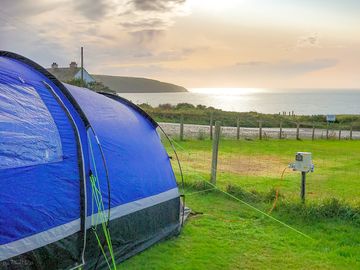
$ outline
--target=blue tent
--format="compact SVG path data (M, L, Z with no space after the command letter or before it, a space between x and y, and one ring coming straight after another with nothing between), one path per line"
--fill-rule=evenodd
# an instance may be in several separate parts
M81 267L85 269L107 268L141 251L160 240L178 234L180 229L180 196L169 158L156 131L157 125L147 114L130 102L119 97L108 94L99 94L84 88L63 84L39 65L17 54L0 51L0 239L0 269L69 269Z

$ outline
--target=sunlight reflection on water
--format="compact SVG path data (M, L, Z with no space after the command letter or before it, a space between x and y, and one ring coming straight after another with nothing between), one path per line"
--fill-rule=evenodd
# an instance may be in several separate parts
M254 111L265 113L278 113L284 111L293 111L297 114L360 114L360 90L314 90L312 91L308 90L304 91L300 90L284 90L244 88L197 88L195 89L190 89L189 92L173 93L121 93L119 95L128 99L137 104L143 103L147 103L152 106L157 106L160 104L169 103L174 105L185 102L195 105L201 104L202 105L210 106L224 110L241 112Z

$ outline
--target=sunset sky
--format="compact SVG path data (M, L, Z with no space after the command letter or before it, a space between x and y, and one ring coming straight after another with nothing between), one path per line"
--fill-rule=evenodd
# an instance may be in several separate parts
M47 67L54 61L61 66L66 66L73 60L79 61L80 45L85 47L85 66L90 73L99 74L146 77L179 84L189 88L194 87L250 87L273 88L360 88L360 1L356 0L185 0L81 0L74 1L63 0L0 0L0 49L19 53Z

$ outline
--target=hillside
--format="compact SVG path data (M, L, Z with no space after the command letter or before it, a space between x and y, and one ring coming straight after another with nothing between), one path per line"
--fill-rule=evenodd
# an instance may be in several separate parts
M106 86L110 88L110 89L119 93L135 93L170 92L187 92L187 89L181 86L150 79L134 77L113 76L103 75L92 75L96 81L102 82Z

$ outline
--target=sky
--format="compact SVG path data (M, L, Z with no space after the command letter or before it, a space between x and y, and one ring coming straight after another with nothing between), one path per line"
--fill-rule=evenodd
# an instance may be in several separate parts
M360 88L360 1L356 0L177 0L23 0L0 0L0 50L7 50L21 54L46 67L55 61L61 66L66 66L73 60L79 62L80 54L80 47L84 45L85 57L85 67L91 74L99 74L144 77L170 82L190 88L198 87L231 88L239 87L250 88L280 88L284 89L301 88L335 88L339 89Z

